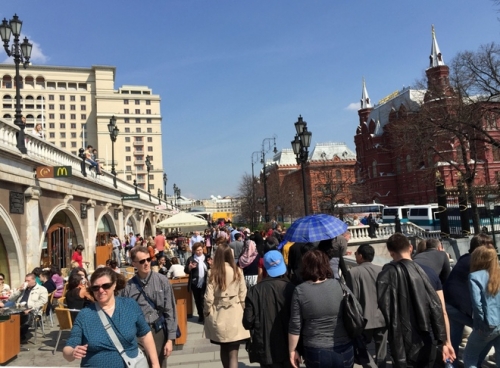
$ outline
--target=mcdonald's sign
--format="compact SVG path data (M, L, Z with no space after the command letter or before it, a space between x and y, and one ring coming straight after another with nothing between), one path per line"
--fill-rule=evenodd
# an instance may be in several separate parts
M71 177L72 175L72 167L70 166L57 166L53 167L47 166L43 166L41 167L37 167L36 170L36 177L39 179L53 178L62 177Z

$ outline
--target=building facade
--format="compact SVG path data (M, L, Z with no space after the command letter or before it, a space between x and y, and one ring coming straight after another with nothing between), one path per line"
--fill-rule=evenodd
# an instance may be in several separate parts
M158 188L162 188L163 165L162 160L162 144L160 96L154 94L149 87L125 85L115 90L115 78L116 68L112 66L93 66L89 68L30 65L27 69L20 69L21 85L21 109L27 124L26 132L29 134L37 123L41 123L44 131L44 138L49 142L77 156L79 149L90 144L97 150L99 160L104 170L110 171L112 162L112 145L107 125L112 117L116 118L119 134L114 145L114 161L117 177L131 183L136 179L139 188L146 189L148 180L145 159L148 154L152 164L149 174L150 187L154 194ZM10 64L0 64L0 73L2 80L0 88L0 97L2 101L0 116L7 121L14 121L16 104L15 67Z

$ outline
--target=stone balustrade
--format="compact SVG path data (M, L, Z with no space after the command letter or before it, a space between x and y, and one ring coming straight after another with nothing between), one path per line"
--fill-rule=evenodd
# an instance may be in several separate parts
M410 222L401 224L403 234L404 234L410 237L418 237L423 239L440 238L441 233L439 230L431 231L427 231ZM358 226L349 226L348 229L351 234L351 238L348 242L353 244L373 241L373 240L369 235L369 225L360 225ZM379 224L378 228L375 229L375 234L377 239L388 239L391 235L395 233L395 224Z

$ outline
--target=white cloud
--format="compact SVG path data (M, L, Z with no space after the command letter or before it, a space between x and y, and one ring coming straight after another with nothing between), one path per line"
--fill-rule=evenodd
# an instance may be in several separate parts
M356 111L360 109L359 104L359 102L352 102L354 103L350 103L345 109L347 110L351 110Z
M38 64L45 64L49 59L43 52L41 47L40 44L34 41L27 35L21 35L20 40L23 41L25 36L26 37L27 37L30 43L33 45L30 60L31 63ZM5 57L7 58L2 61L2 63L14 63L14 61L13 57Z

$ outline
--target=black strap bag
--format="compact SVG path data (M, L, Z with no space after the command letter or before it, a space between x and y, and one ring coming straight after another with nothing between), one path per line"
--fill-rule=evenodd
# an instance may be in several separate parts
M343 297L341 309L342 309L341 315L343 323L347 333L350 338L354 339L360 336L363 332L368 321L363 317L363 310L359 302L346 286L342 278L341 280L337 280L342 288L343 292Z

